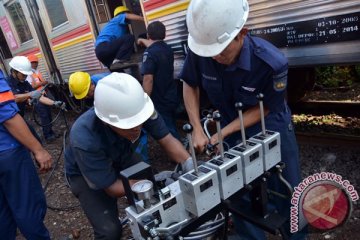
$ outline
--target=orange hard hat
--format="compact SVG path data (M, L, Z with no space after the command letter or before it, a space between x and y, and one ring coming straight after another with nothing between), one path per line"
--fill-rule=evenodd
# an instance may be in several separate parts
M31 62L39 62L39 61L37 56L32 54L32 55L27 56L28 60Z

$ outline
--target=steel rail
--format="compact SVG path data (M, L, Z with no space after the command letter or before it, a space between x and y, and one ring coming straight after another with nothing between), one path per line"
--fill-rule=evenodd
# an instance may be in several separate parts
M296 137L299 144L319 145L324 146L338 146L350 148L356 148L360 147L360 136L348 135L337 134L327 133L316 133L300 132L296 132Z
M354 117L360 117L360 102L338 101L302 101L291 105L292 113L303 114L309 113L314 114L319 114L324 115L333 113L337 114L341 116Z

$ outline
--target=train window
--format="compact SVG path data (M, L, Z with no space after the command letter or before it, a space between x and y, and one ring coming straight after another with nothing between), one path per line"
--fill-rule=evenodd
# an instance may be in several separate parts
M27 22L23 11L21 6L19 0L13 2L6 6L8 12L12 20L12 22L15 28L19 38L21 42L22 43L26 42L34 38L32 36Z
M63 5L62 0L44 0L45 8L46 6L47 11L52 27L53 28L54 28L68 21L65 10Z

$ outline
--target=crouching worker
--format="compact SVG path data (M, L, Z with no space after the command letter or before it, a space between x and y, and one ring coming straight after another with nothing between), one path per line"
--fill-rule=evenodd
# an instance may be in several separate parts
M141 161L140 157L134 152L142 127L158 142L171 159L178 163L182 163L183 170L188 171L193 168L192 159L179 141L171 135L160 115L156 113L154 106L149 96L144 92L142 87L136 79L127 74L114 72L97 83L94 96L94 106L78 118L71 129L69 143L65 151L65 162L66 174L72 191L79 200L83 209L93 228L95 239L120 239L122 232L122 227L118 217L117 198L125 195L124 189L119 172Z
M100 80L106 76L107 76L111 73L101 73L90 76L90 74L86 72L75 72L69 76L69 89L76 99L80 100L83 99L87 99L91 98L91 100L94 96L95 88L99 80Z

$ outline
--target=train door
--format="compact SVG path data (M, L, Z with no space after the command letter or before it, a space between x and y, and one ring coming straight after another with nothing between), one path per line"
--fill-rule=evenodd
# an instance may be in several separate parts
M143 16L143 14L140 0L124 0L124 5L128 7L132 13L142 16ZM140 35L146 33L146 29L145 22L143 22L133 21L131 24L130 29L135 37L136 38ZM146 22L146 19L144 15L144 19Z
M113 13L116 7L120 5L124 5L133 13L138 15L142 15L141 0L124 0L120 1L106 0L87 0L86 3L89 10L94 30L94 32L98 34L107 22L113 17ZM140 22L136 21L132 21L130 25L129 24L130 32L137 38L141 34L146 33L146 28L145 23Z
M0 68L6 76L9 71L9 69L7 69L8 63L11 60L12 56L11 52L7 43L4 35L2 30L0 28Z

